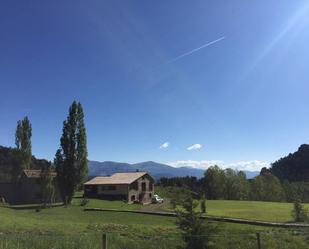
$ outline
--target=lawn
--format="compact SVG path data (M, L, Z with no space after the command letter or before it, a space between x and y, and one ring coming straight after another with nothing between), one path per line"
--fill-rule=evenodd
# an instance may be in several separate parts
M293 203L273 202L251 201L217 200L206 200L207 211L207 215L227 217L248 219L253 220L265 221L280 222L292 222L293 220L292 215ZM162 208L165 210L172 211L172 207L168 204L169 200L169 193L166 193L166 189L163 189L157 186L156 191L166 200L166 204ZM305 208L309 209L309 204L304 204Z
M293 221L291 213L293 208L293 204L289 203L268 202L248 201L238 201L216 200L208 200L206 203L208 215L228 217L241 218L246 219L266 221L283 222L289 222ZM305 206L309 208L309 204Z
M183 244L180 232L177 227L176 218L138 214L95 211L88 212L84 211L84 207L80 206L81 199L78 194L70 207L58 207L43 209L38 212L34 209L28 209L16 210L8 208L0 207L0 249L43 249L47 248L60 249L73 249L100 248L100 238L103 233L108 233L109 249L140 249L144 248L151 249L175 249ZM294 230L225 223L211 222L218 230L211 238L214 248L220 249L231 248L256 248L256 232L261 232L262 242L262 248L309 248L305 236L298 234L307 232L303 230ZM288 220L289 206L284 203L268 203L225 201L207 201L207 207L209 214L253 219L257 217L264 219L274 216L283 221ZM100 207L118 209L138 209L148 207L139 205L131 205L118 201L107 201L91 199L86 206L93 207ZM270 210L279 208L280 212Z
M126 213L104 212L85 212L82 207L75 205L68 207L58 207L46 209L39 212L33 210L15 210L7 208L0 208L0 249L43 249L47 248L60 249L83 249L90 248L99 249L100 239L102 232L108 233L110 249L129 249L133 248L142 249L176 249L177 245L182 245L182 239L176 225L176 218L162 217L149 215ZM292 235L292 230L247 225L213 222L212 224L217 227L218 231L211 237L214 247L218 249L229 248L256 248L256 232L261 232L263 248L309 248L303 236L298 236Z
M267 221L278 222L293 222L292 211L293 207L293 203L273 202L251 201L223 200L206 200L207 211L207 215L214 216L248 219L251 220ZM86 207L95 208L120 209L133 210L165 211L174 211L169 203L169 199L161 188L156 188L156 190L160 195L164 197L165 201L165 205L152 204L148 205L130 204L120 201L108 201L96 199L90 199ZM75 204L78 205L80 201L78 197L74 201ZM304 204L305 208L309 209L309 204ZM78 196L82 194L79 192Z

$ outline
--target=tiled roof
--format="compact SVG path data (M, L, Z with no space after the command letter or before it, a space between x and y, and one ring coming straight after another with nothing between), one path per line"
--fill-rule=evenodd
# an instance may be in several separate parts
M25 170L23 171L26 177L31 178L40 178L41 176L41 170ZM56 177L57 173L53 171L54 172L51 172L52 177Z
M134 182L134 181L147 174L149 173L145 172L131 172L129 173L116 173L111 176L100 176L96 177L85 183L85 185L98 185L117 184L130 184Z

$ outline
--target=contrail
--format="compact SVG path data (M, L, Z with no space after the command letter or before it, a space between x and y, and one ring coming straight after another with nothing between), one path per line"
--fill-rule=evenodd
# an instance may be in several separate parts
M172 63L184 57L192 54L204 48L214 44L226 38L224 36L220 38L213 41L207 43L201 46L190 51L176 57L172 59L165 63L168 64Z

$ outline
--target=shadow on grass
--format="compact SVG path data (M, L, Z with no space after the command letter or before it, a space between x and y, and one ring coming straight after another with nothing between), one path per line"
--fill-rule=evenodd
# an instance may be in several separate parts
M28 210L34 209L43 208L43 204L26 204L24 205L7 205L2 207L4 207L17 210L21 210L30 209ZM64 206L64 204L62 203L55 203L51 205L49 205L45 208L53 207L57 207Z

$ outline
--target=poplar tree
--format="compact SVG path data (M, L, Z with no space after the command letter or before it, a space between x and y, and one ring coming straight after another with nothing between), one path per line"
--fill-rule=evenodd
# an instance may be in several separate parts
M32 156L32 147L31 143L32 131L32 127L30 122L27 116L22 120L17 121L17 126L15 134L15 141L16 147L19 153L20 163L19 167L18 168L14 173L15 175L16 180L24 168L25 169L30 169Z
M55 189L54 187L52 173L52 169L51 165L44 165L41 169L40 181L42 192L42 202L44 206L45 207L52 204L54 200Z
M69 114L67 118L63 123L63 132L60 141L60 148L57 152L55 158L54 163L56 167L58 181L64 203L69 205L76 190L81 187L86 178L88 173L87 146L86 129L85 129L83 108L81 104L75 101L74 101L69 109Z

